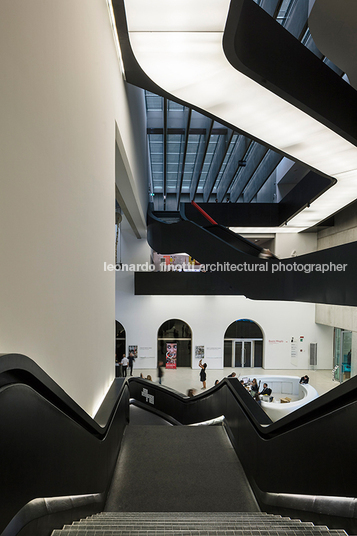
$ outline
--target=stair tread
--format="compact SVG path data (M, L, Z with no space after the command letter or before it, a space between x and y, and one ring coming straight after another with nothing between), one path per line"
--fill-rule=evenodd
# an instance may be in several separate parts
M277 515L260 512L187 512L102 512L75 522L71 525L65 525L62 530L57 529L52 532L52 536L348 536L344 530L330 530L325 526Z
M105 527L99 525L88 527L75 526L65 526L64 529L72 533L77 532L86 532L91 533L102 530L105 530L109 532L117 532L123 534L146 534L150 535L157 534L188 533L196 535L205 532L213 534L222 534L226 532L233 534L242 535L246 534L253 535L265 534L270 535L293 535L298 536L307 535L330 534L333 532L331 531L322 529L294 530L275 529L271 530L242 529L216 528L189 529L172 529L152 530L148 529L140 530L124 530L120 527L113 525Z
M316 527L312 524L290 524L286 523L282 524L257 524L252 522L248 523L224 522L220 523L214 522L207 522L203 521L199 523L181 522L183 523L144 523L146 522L138 523L124 523L114 520L101 522L92 520L94 521L82 522L82 526L86 525L86 526L102 524L103 525L116 525L122 527L126 527L135 529L141 527L152 530L158 528L165 528L172 527L170 528L186 527L188 526L198 528L204 525L208 527L217 526L255 529L260 530L279 528L286 530L302 530L311 528L315 528L321 530L327 530L327 527Z
M162 523L143 523L145 522L128 524L129 523L120 523L108 520L101 522L97 520L91 521L84 521L72 523L76 526L87 526L110 525L120 525L121 528L127 527L128 528L135 528L139 529L139 527L152 530L158 528L175 528L179 527L184 528L206 526L204 527L209 527L217 525L226 527L247 528L259 530L282 528L285 530L301 530L310 528L314 528L322 530L327 530L327 527L320 527L322 526L315 527L312 523L300 524L296 523L292 524L287 523L281 524L277 523L267 524L259 524L251 522L246 523L226 522L219 523L211 521L212 522L190 523L186 522L180 523L170 523L172 522Z
M139 531L141 532L134 531L106 530L102 528L94 530L69 529L65 529L53 531L52 536L64 536L68 535L73 536L77 535L80 536L86 535L95 536L102 534L106 536L133 536L152 535L157 534L161 535L165 534L169 535L177 534L190 536L205 535L219 536L228 535L233 536L239 534L251 536L252 532L248 531L244 531L238 532L234 530L211 530L191 531L187 530L179 531L164 531L160 532L152 531ZM319 533L322 534L345 535L345 531L328 531ZM277 536L286 534L283 532L274 531L268 534ZM319 534L318 532L313 534Z

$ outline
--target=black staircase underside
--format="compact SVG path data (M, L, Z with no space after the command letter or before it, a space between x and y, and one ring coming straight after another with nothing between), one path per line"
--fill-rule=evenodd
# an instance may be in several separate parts
M205 266L206 273L174 272L135 272L135 293L146 295L183 295L222 294L243 295L251 299L292 301L357 306L357 287L355 283L355 268L357 261L357 241L288 259L263 259L258 256L260 248L220 226L202 226L188 219L184 212L170 213L171 219L163 220L148 208L148 242L154 251L164 254L176 254L183 251Z

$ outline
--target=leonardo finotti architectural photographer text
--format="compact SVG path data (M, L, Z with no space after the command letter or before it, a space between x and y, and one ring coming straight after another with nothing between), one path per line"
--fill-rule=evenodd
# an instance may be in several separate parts
M157 271L164 272L176 271L197 272L218 272L222 271L229 272L269 272L273 273L286 272L301 272L308 273L317 272L321 273L330 272L344 272L349 264L337 264L333 263L313 264L308 263L306 264L294 262L289 263L277 262L267 262L253 263L246 262L238 264L234 264L227 262L222 263L202 264L195 266L188 264L160 264L159 271L154 265L147 262L140 264L108 264L104 261L104 271L145 272L153 272Z

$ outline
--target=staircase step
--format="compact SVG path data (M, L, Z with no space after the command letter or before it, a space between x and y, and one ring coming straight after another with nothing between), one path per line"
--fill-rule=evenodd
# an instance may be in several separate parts
M186 512L182 513L176 512L103 512L75 522L71 525L65 525L62 530L54 530L51 536L348 536L344 530L330 530L325 526L316 526L310 522L305 522L287 517L259 512L222 512L218 513L210 512Z
M181 531L177 530L171 531L145 531L138 532L134 531L108 530L102 528L95 530L80 529L71 527L53 531L51 536L133 536L144 536L161 535L159 536L167 535L174 536L172 535L187 536L200 536L204 535L209 536L234 536L238 535L247 536L252 536L253 533L249 531L243 531L239 532L232 530L212 530L190 531ZM316 531L315 535L319 534L323 535L340 536L346 536L345 531L328 531L319 533ZM284 536L285 532L276 531L266 533L270 536Z
M194 517L205 515L209 515L213 517L234 516L239 516L244 517L248 516L267 517L272 517L281 518L282 516L275 514L269 514L265 512L254 511L252 512L199 512L151 512L153 511L147 512L134 512L101 512L89 517L102 516L132 516L139 517L164 515L165 516L171 516L178 517L184 515Z
M258 536L263 533L270 536L278 535L283 536L315 536L332 534L333 531L316 529L314 528L306 530L293 530L277 529L261 531L247 528L246 529L222 528L217 523L216 527L203 527L199 529L193 529L187 528L183 529L179 528L156 530L145 529L143 530L126 530L116 525L103 526L103 525L86 526L74 525L65 525L64 530L72 534L78 532L87 532L88 534L101 531L112 532L123 534L130 534L133 536L145 535L150 536L165 534L184 534L190 534L193 536L199 536L203 531L212 534L223 534L227 533L234 534L237 536Z
M252 521L247 522L223 521L220 524L215 521L189 522L146 522L142 521L135 523L120 522L113 520L105 520L101 521L93 519L94 520L85 520L72 523L76 526L81 525L92 526L101 524L103 526L116 524L118 527L119 523L122 530L126 529L130 530L132 528L138 530L151 529L149 530L168 528L181 528L182 531L193 527L198 528L203 526L208 528L214 526L240 529L243 528L247 528L259 530L279 528L286 530L301 530L313 527L315 526L311 523L279 523L275 522L269 523L255 523ZM318 526L319 529L328 530L327 527Z
M159 528L180 528L184 529L192 527L196 527L198 528L202 526L209 527L219 525L220 527L249 528L255 528L259 530L267 528L282 528L285 530L299 530L311 528L313 527L321 529L328 530L326 526L315 526L310 522L306 523L288 522L254 523L254 521L241 522L231 521L223 521L219 523L216 521L204 521L198 522L194 521L190 522L184 521L182 523L169 521L165 522L157 521L150 521L146 522L142 521L127 523L129 522L118 521L106 519L101 521L97 519L93 519L91 520L84 520L72 523L75 525L84 525L88 526L101 524L106 525L120 524L120 528L136 528L139 530L141 526L143 529L148 528L151 530Z

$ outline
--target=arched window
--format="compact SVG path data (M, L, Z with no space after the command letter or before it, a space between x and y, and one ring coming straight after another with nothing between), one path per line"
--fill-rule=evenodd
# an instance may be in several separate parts
M184 321L177 319L170 319L163 323L158 330L158 363L161 362L168 368L185 367L191 367L192 339L192 334L190 326Z
M239 319L232 323L227 329L224 336L224 367L240 368L243 367L262 367L263 361L263 333L260 327L254 321L247 319Z

